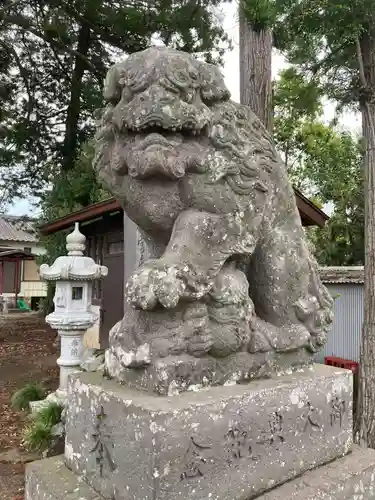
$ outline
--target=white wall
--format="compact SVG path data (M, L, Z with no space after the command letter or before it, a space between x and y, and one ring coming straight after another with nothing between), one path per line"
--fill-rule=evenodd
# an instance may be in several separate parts
M25 298L29 299L33 297L47 297L47 283L43 281L22 281L20 285L20 291L19 295Z
M45 249L42 245L38 243L24 242L4 240L0 240L0 248L19 249L24 250L24 248L31 248L31 252L36 255L40 255L44 253L45 253Z

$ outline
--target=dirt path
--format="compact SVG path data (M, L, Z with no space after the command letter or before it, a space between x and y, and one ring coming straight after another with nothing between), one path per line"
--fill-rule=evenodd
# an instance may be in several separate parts
M48 327L39 315L26 313L21 315L13 316L9 315L6 319L0 316L0 500L23 500L24 466L22 460L30 458L23 452L21 444L22 433L26 420L26 416L12 410L10 406L10 399L15 390L22 387L29 382L42 382L47 389L56 389L58 381L58 369L56 364L57 354L57 348L53 345L57 334ZM17 453L17 449L21 450L21 454Z

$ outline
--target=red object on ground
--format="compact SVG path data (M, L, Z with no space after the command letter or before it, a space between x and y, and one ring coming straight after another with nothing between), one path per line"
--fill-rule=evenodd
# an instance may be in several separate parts
M324 364L339 367L345 369L351 370L354 374L358 372L359 364L357 362L333 356L326 356L324 359Z

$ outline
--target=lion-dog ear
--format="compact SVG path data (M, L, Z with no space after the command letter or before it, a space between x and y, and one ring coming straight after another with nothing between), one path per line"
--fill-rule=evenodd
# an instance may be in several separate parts
M201 89L201 97L203 101L208 102L222 101L230 99L230 93L225 84L224 79L219 68L212 64L205 63L199 62L199 71L202 84Z
M103 91L103 95L105 100L114 104L117 104L121 98L121 93L122 91L120 83L121 71L122 71L123 63L119 63L111 67L108 71L105 79Z

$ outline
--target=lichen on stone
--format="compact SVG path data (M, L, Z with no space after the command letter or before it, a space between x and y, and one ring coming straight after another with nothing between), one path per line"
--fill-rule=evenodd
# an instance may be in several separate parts
M163 249L160 255L145 262L130 277L126 286L126 297L134 309L126 312L124 319L112 329L106 363L109 374L120 381L162 394L177 394L194 387L225 384L232 379L239 382L299 368L312 362L313 354L325 344L327 329L332 320L332 300L319 278L317 265L309 250L285 167L268 132L249 108L232 101L219 70L185 53L161 47L154 47L132 55L109 71L103 93L107 102L98 124L95 166L101 179L117 198L130 218L142 229L155 248ZM162 370L157 365L162 359L164 366Z

